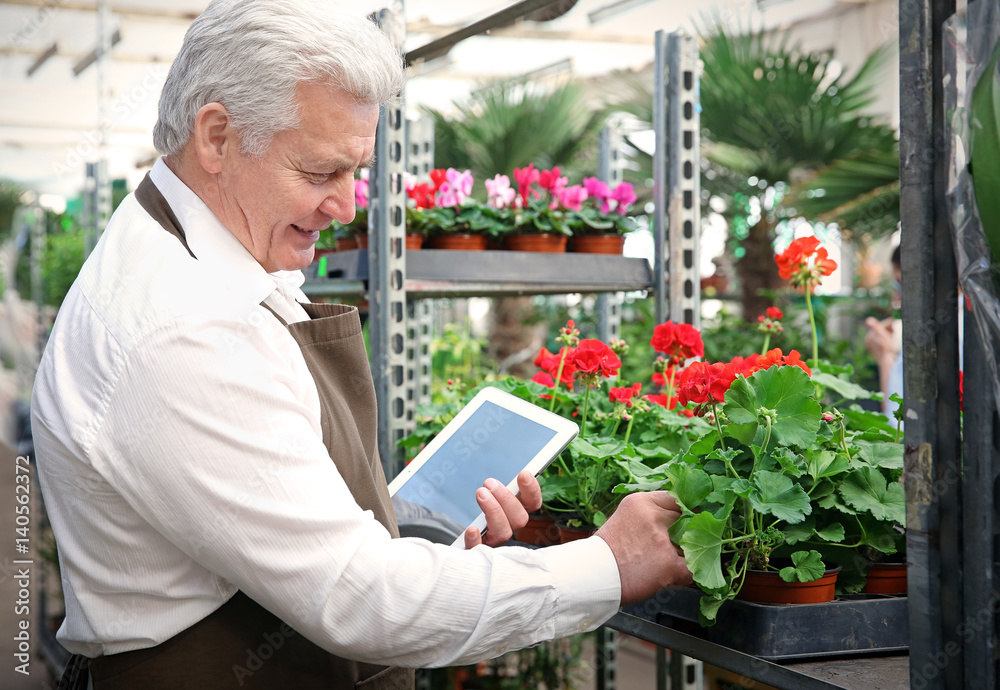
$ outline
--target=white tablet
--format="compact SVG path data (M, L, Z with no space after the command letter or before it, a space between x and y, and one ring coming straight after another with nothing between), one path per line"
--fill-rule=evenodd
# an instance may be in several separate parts
M517 475L525 469L536 475L546 468L569 444L579 431L576 423L495 388L488 387L480 391L409 464L388 486L395 505L402 501L415 505L416 513L431 516L443 523L461 527L455 545L464 546L464 530L472 524L483 530L486 526L485 518L474 495L488 477L506 484L513 493L518 493Z

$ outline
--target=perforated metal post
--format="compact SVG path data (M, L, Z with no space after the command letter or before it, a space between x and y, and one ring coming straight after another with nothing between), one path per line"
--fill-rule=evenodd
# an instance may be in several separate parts
M623 158L621 150L621 132L617 122L609 122L600 133L599 142L598 177L604 182L613 187L621 183L623 176ZM624 293L600 293L597 299L598 337L605 342L620 338L621 332L621 309Z
M694 38L676 31L668 37L667 45L669 78L667 91L668 105L668 200L667 204L671 277L669 287L671 320L691 324L700 329L700 288L699 265L700 221L700 180L699 137L700 117L698 51Z
M369 213L369 272L370 346L378 409L379 431L378 438L379 450L386 476L391 478L397 474L402 464L402 455L398 445L412 422L414 401L407 396L405 260L405 197L403 185L405 146L405 125L402 94L381 109L376 138L376 162L371 175L374 186ZM401 40L402 3L394 3L392 10L384 10L379 13L379 23L395 41Z
M432 362L430 347L431 343L433 300L411 300L407 306L408 317L407 368L408 398L413 399L414 407L430 403L431 391ZM408 428L407 433L412 432L412 428Z
M618 641L618 632L608 627L602 626L597 631L596 649L597 663L597 671L596 686L597 690L614 690L616 686Z
M667 124L667 88L666 79L667 57L667 34L662 30L655 32L654 47L653 121L655 145L653 157L653 194L654 278L655 320L658 325L667 319L667 306L666 283L668 275L668 261L666 241L666 194Z
M407 151L406 168L408 172L418 177L427 177L433 168L434 160L434 121L428 117L421 117L407 121Z

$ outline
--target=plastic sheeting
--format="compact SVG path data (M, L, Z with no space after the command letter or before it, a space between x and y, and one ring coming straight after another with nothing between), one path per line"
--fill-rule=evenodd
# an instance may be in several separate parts
M1000 34L1000 7L991 0L977 0L945 23L944 62L946 69L944 88L946 123L947 188L946 197L952 227L959 281L972 311L965 318L970 318L981 336L994 389L994 398L1000 411L1000 375L997 358L1000 341L1000 302L998 298L995 277L1000 277L1000 265L991 263L991 252L981 225L976 204L972 176L969 171L971 122L970 115L973 89L981 78L997 78L995 74L984 76Z

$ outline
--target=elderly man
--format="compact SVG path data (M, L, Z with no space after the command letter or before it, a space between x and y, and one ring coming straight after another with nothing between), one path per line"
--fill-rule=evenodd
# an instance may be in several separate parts
M154 140L163 157L135 192L122 203L63 304L37 376L33 402L33 424L41 483L60 552L67 617L57 637L75 656L63 684L84 683L88 666L96 689L410 687L413 667L469 662L549 639L595 628L626 603L691 577L666 531L678 515L673 499L662 493L630 497L594 538L550 549L496 548L541 500L536 480L522 476L519 499L492 479L476 495L488 518L489 545L469 532L465 551L414 539L400 539L377 453L374 394L356 309L309 303L299 289L321 228L354 217L354 172L371 162L379 105L402 87L400 55L371 23L309 0L215 0L190 28L164 88Z

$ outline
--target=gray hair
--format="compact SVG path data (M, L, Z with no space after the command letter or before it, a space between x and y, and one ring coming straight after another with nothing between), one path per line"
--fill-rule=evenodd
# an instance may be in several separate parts
M262 156L275 133L297 127L300 115L295 105L295 89L299 82L314 82L338 87L361 103L384 103L401 91L404 79L402 54L370 19L337 9L338 1L324 0L213 0L188 30L181 49L171 67L160 98L153 138L156 149L164 156L179 153L190 138L198 110L207 103L218 102L225 106L241 139L241 152L252 157Z

